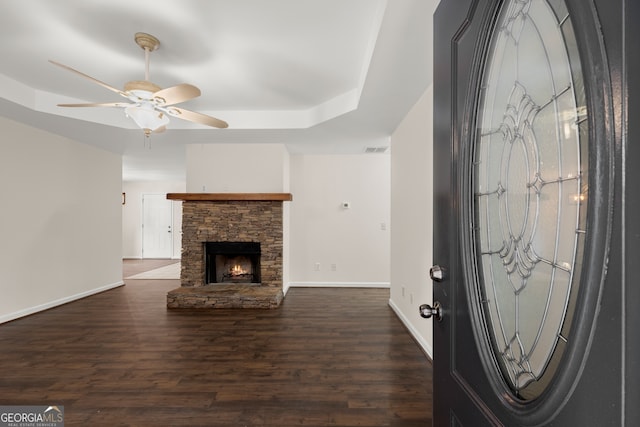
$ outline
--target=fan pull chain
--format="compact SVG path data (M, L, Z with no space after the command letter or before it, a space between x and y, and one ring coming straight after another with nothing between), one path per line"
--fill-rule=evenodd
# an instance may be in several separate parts
M152 146L151 143L151 139L148 134L144 133L143 136L143 147L146 149L151 150Z

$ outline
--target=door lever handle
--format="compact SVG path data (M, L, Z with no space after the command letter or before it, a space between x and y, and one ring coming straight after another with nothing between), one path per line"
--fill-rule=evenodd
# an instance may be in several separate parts
M440 322L442 319L442 311L440 303L437 300L432 306L428 304L424 304L420 305L419 310L420 316L427 319L433 317Z

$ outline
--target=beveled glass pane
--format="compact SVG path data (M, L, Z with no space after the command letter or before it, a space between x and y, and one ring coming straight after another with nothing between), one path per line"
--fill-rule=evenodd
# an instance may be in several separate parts
M474 151L473 192L475 241L481 300L477 301L486 316L488 328L487 335L503 377L516 396L522 399L536 398L554 374L558 360L565 346L558 344L560 340L569 340L572 311L571 296L577 289L584 241L587 198L587 139L585 94L571 22L563 2L556 0L507 0L502 7L491 41L484 72Z

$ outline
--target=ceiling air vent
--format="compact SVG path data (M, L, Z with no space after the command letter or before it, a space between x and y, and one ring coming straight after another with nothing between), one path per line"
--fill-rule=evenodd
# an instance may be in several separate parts
M365 149L365 153L385 153L388 149L388 147L366 147Z

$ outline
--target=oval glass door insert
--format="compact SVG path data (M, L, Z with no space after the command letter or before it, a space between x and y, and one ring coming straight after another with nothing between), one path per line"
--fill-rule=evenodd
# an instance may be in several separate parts
M501 8L490 41L484 68L476 121L477 129L473 151L472 187L474 194L473 225L481 304L487 326L487 335L498 366L506 383L518 399L529 400L540 395L553 377L563 352L571 338L570 331L573 307L578 286L586 231L588 126L583 78L571 19L563 0L506 0Z

